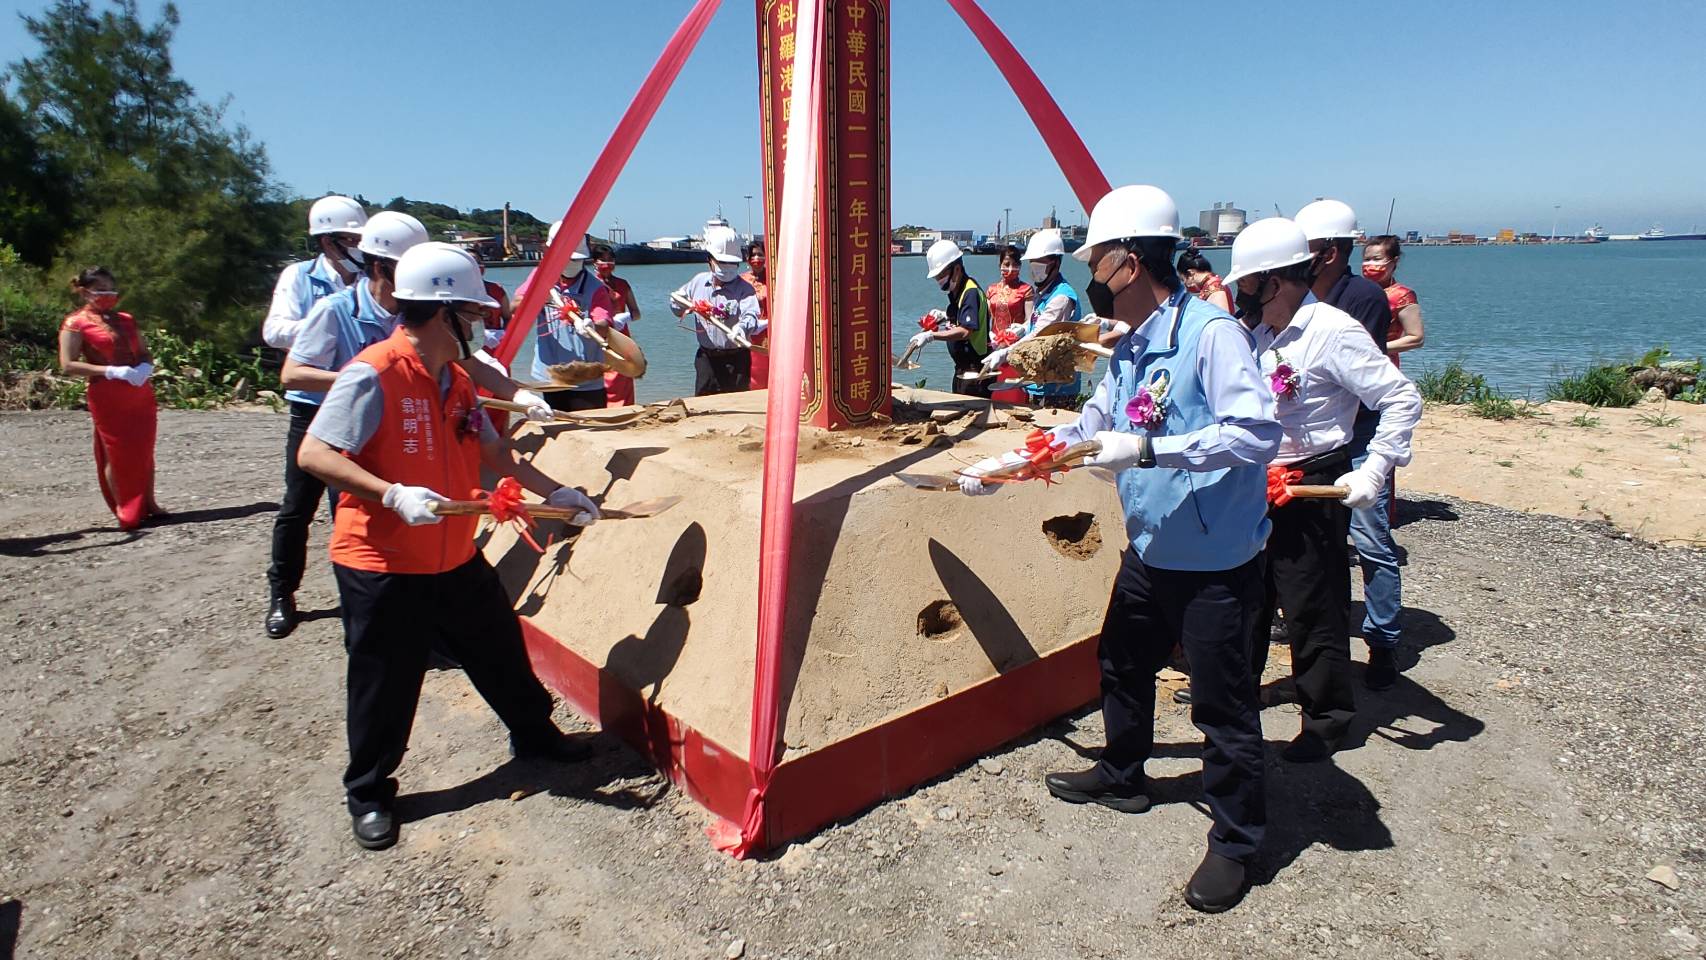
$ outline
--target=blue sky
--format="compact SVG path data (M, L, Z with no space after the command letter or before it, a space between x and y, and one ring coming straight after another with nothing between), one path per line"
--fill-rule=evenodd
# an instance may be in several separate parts
M1056 96L1113 183L1156 182L1176 196L1188 222L1213 201L1233 200L1256 216L1333 195L1357 207L1365 228L1381 228L1396 196L1395 229L1538 230L1573 232L1598 221L1613 232L1636 232L1659 220L1673 233L1706 223L1706 137L1700 98L1706 91L1706 4L1689 0L1619 3L1565 1L1338 3L983 2ZM278 178L299 193L358 192L379 203L397 194L467 207L511 204L546 218L559 217L689 1L642 0L609 3L409 2L182 0L176 66L206 100L231 96L231 114L266 143ZM1034 224L1054 206L1065 219L1079 206L1009 89L966 29L942 0L893 0L893 204L896 221L989 231L1007 206L1016 225ZM727 0L597 219L595 233L620 219L632 240L695 230L718 205L744 231L747 195L760 193L753 0ZM0 4L0 61L34 50L15 15L46 3Z

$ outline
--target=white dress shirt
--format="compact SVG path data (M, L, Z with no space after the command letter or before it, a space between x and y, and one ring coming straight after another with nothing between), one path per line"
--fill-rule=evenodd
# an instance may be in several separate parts
M1276 413L1285 433L1274 463L1289 464L1343 447L1350 441L1358 408L1364 404L1381 415L1369 448L1369 467L1380 473L1411 462L1411 435L1423 409L1420 393L1367 334L1367 330L1348 314L1317 299L1308 293L1288 326L1277 333L1266 324L1257 325L1256 344L1264 377L1272 373L1280 356L1293 368L1299 381L1294 395L1276 397Z
M1206 322L1197 342L1197 370L1214 422L1187 434L1154 436L1150 448L1158 467L1204 472L1246 465L1264 465L1272 460L1282 432L1274 417L1274 403L1265 378L1257 367L1249 334L1237 320L1226 316ZM1116 379L1113 364L1075 421L1053 429L1054 438L1069 445L1093 438L1098 431L1114 429L1113 405L1128 403L1132 397L1116 397ZM1170 336L1175 312L1182 303L1177 295L1130 333L1133 356L1141 356L1150 342Z
M283 269L277 282L268 312L263 322L262 339L269 346L285 350L290 349L304 324L309 310L319 300L314 295L308 274L312 273L330 286L328 294L340 291L346 287L341 277L325 259L323 254L309 260L290 264Z

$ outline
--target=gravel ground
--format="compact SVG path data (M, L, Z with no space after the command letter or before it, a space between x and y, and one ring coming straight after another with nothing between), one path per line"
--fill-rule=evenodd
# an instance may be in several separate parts
M341 806L343 656L332 581L319 552L300 599L318 618L281 643L262 634L265 562L285 419L264 413L164 413L160 430L161 498L178 520L129 537L114 530L95 489L82 414L0 414L0 657L0 819L8 830L0 871L0 957L753 957L1514 957L1701 957L1706 936L1706 724L1701 719L1706 553L1655 548L1598 525L1520 513L1405 490L1400 541L1409 550L1407 675L1391 693L1365 696L1357 747L1320 766L1290 767L1270 753L1270 841L1247 903L1218 918L1193 914L1177 894L1200 855L1207 821L1194 801L1197 740L1181 708L1163 703L1155 774L1165 802L1140 817L1053 802L1039 785L1044 772L1078 765L1101 737L1099 715L1086 711L761 862L736 862L711 850L704 814L608 737L592 762L565 768L508 762L499 725L457 672L430 675L403 778L403 843L378 855L354 847ZM1295 707L1275 706L1264 717L1276 747L1295 732Z

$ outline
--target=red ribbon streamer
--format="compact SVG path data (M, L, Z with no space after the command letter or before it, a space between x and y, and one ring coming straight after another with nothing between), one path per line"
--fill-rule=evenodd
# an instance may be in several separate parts
M1110 190L1109 182L1055 100L1003 32L995 25L974 0L948 0L949 4L964 21L992 59L1029 115L1085 211L1093 209L1095 203Z
M530 531L537 524L526 507L521 486L515 478L506 476L500 479L493 490L488 492L476 488L473 492L473 499L487 501L493 518L499 525L512 525L519 536L541 554L545 551L533 538Z
M558 278L608 195L620 173L718 7L721 0L698 0L671 38L598 157L563 218L555 242L549 243L534 276ZM516 305L513 316L528 320L511 324L493 354L506 365L510 364L547 297L551 283L533 283L520 304Z
M1267 472L1267 499L1273 507L1282 507L1294 499L1288 487L1302 480L1303 472L1299 470L1291 470L1279 465L1269 465Z
M768 391L760 540L757 644L748 758L753 785L748 794L737 838L726 827L712 833L719 847L741 858L766 849L767 793L781 753L783 720L779 711L786 600L789 595L791 543L801 400L801 390L789 388ZM799 385L804 377L812 290L813 204L817 194L820 159L820 110L825 88L822 36L827 0L802 0L797 11L795 77L786 142L793 146L785 156L772 281L770 384Z
M938 329L938 318L933 314L926 314L920 318L919 323L922 330L934 332Z

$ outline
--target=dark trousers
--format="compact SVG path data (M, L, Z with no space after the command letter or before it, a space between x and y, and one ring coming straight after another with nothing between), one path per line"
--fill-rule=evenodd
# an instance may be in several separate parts
M990 398L994 379L971 380L961 379L960 373L981 373L981 363L976 358L964 363L960 357L955 357L955 374L950 391L955 394L985 398Z
M339 588L348 660L347 685L347 732L351 759L343 779L352 816L390 807L398 790L393 776L406 751L429 654L438 642L456 658L472 683L520 743L554 734L552 698L532 672L518 619L496 573L482 555L451 571L427 575L374 573L333 564Z
M601 386L596 389L547 391L543 395L548 403L554 410L565 411L601 410L607 406L607 393L605 387Z
M1316 734L1335 749L1346 735L1356 711L1348 635L1350 576L1346 546L1351 512L1339 500L1301 499L1270 511L1272 530L1267 545L1267 601L1253 641L1258 652L1254 667L1258 677L1266 662L1268 633L1275 605L1284 611L1285 633L1292 652L1293 673L1302 715L1301 731ZM1293 464L1305 473L1299 483L1307 485L1328 485L1348 470L1349 459L1342 450Z
M304 575L307 542L314 515L322 496L328 499L328 512L335 512L337 492L328 490L323 482L297 465L298 452L309 425L320 408L316 405L292 402L285 455L285 490L274 522L268 580L274 594L295 594Z
M1247 861L1260 846L1267 821L1263 789L1264 751L1256 684L1251 671L1250 639L1264 599L1260 557L1231 570L1207 572L1175 571L1146 567L1132 550L1126 550L1115 582L1099 640L1103 716L1108 739L1097 768L1105 781L1140 789L1145 783L1143 768L1154 747L1155 675L1167 662L1175 644L1181 645L1189 665L1192 700L1191 721L1204 734L1202 786L1210 815L1209 850L1234 860Z
M702 347L695 353L695 396L702 396L723 393L747 391L750 387L751 353L746 349L713 350Z

